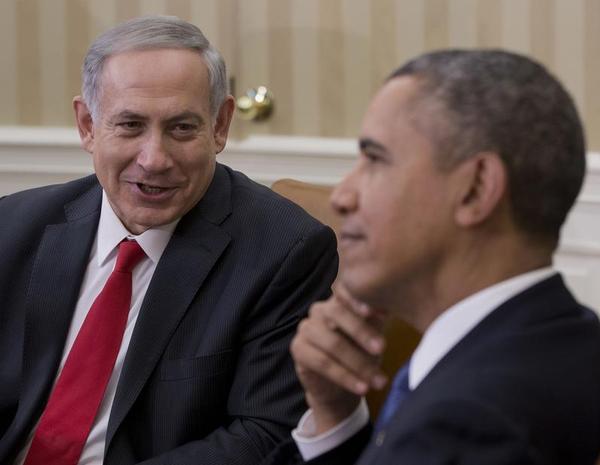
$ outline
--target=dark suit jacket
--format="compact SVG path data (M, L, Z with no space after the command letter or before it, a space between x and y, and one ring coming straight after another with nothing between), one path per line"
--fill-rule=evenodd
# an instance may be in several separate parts
M152 464L250 464L259 462L281 438L286 438L306 406L287 349L296 326L312 301L326 297L338 269L334 234L295 205L236 172L218 164L213 182L202 200L180 221L157 267L144 300L123 367L109 421L104 464L126 465L141 462ZM43 411L53 383L99 219L102 191L94 175L71 183L21 192L0 200L0 464L11 463Z
M579 305L565 287L560 277L556 275L530 288L506 302L486 318L440 361L416 389L404 401L385 430L373 434L368 426L340 447L309 462L313 465L328 464L393 465L523 465L527 464L564 465L592 465L600 451L600 327L596 316L589 310ZM281 465L285 463L303 463L292 442L287 442L266 463Z

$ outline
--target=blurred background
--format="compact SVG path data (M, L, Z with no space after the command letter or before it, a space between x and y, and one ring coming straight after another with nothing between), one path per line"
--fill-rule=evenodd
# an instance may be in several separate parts
M176 15L199 26L225 57L237 97L250 88L265 85L275 96L276 110L272 118L260 124L236 122L235 136L239 138L252 134L267 134L336 137L354 137L370 96L390 71L405 60L423 51L444 47L500 47L532 55L550 68L570 89L585 120L591 150L600 149L600 93L596 90L600 79L600 1L596 0L1 0L0 8L0 125L72 126L71 98L80 92L79 68L88 45L103 30L121 21L143 14L163 14Z

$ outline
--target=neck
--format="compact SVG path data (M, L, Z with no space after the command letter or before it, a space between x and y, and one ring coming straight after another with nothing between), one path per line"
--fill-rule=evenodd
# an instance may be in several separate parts
M395 298L395 308L401 317L423 333L435 319L448 308L475 293L512 277L537 269L552 265L552 248L524 240L517 241L504 238L491 238L487 237L483 240L471 241L441 265L427 280L423 280L411 287L403 287Z

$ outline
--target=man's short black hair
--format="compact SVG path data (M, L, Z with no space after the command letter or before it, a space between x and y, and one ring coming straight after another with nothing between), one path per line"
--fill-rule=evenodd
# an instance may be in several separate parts
M540 64L522 55L499 50L444 50L425 54L410 61L392 73L389 79L404 76L415 77L420 83L419 94L416 98L416 119L422 122L436 146L439 167L450 168L479 152L490 151L497 153L506 165L509 179L510 203L516 225L523 231L541 239L551 239L556 245L561 227L580 190L585 172L585 140L582 125L572 98L559 82Z

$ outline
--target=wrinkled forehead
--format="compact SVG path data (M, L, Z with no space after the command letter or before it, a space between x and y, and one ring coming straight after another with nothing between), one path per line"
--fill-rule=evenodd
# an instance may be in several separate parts
M101 83L101 88L111 85L126 88L150 86L162 86L185 87L190 84L208 86L208 70L203 58L197 53L191 50L183 49L148 49L122 52L108 57L103 67Z
M202 57L193 51L180 49L160 49L151 50L124 52L112 56L106 61L102 74L99 99L101 110L107 114L125 109L133 111L138 111L133 106L157 105L162 107L175 106L177 111L195 111L208 112L210 108L210 91L208 71ZM186 105L190 108L180 108Z

